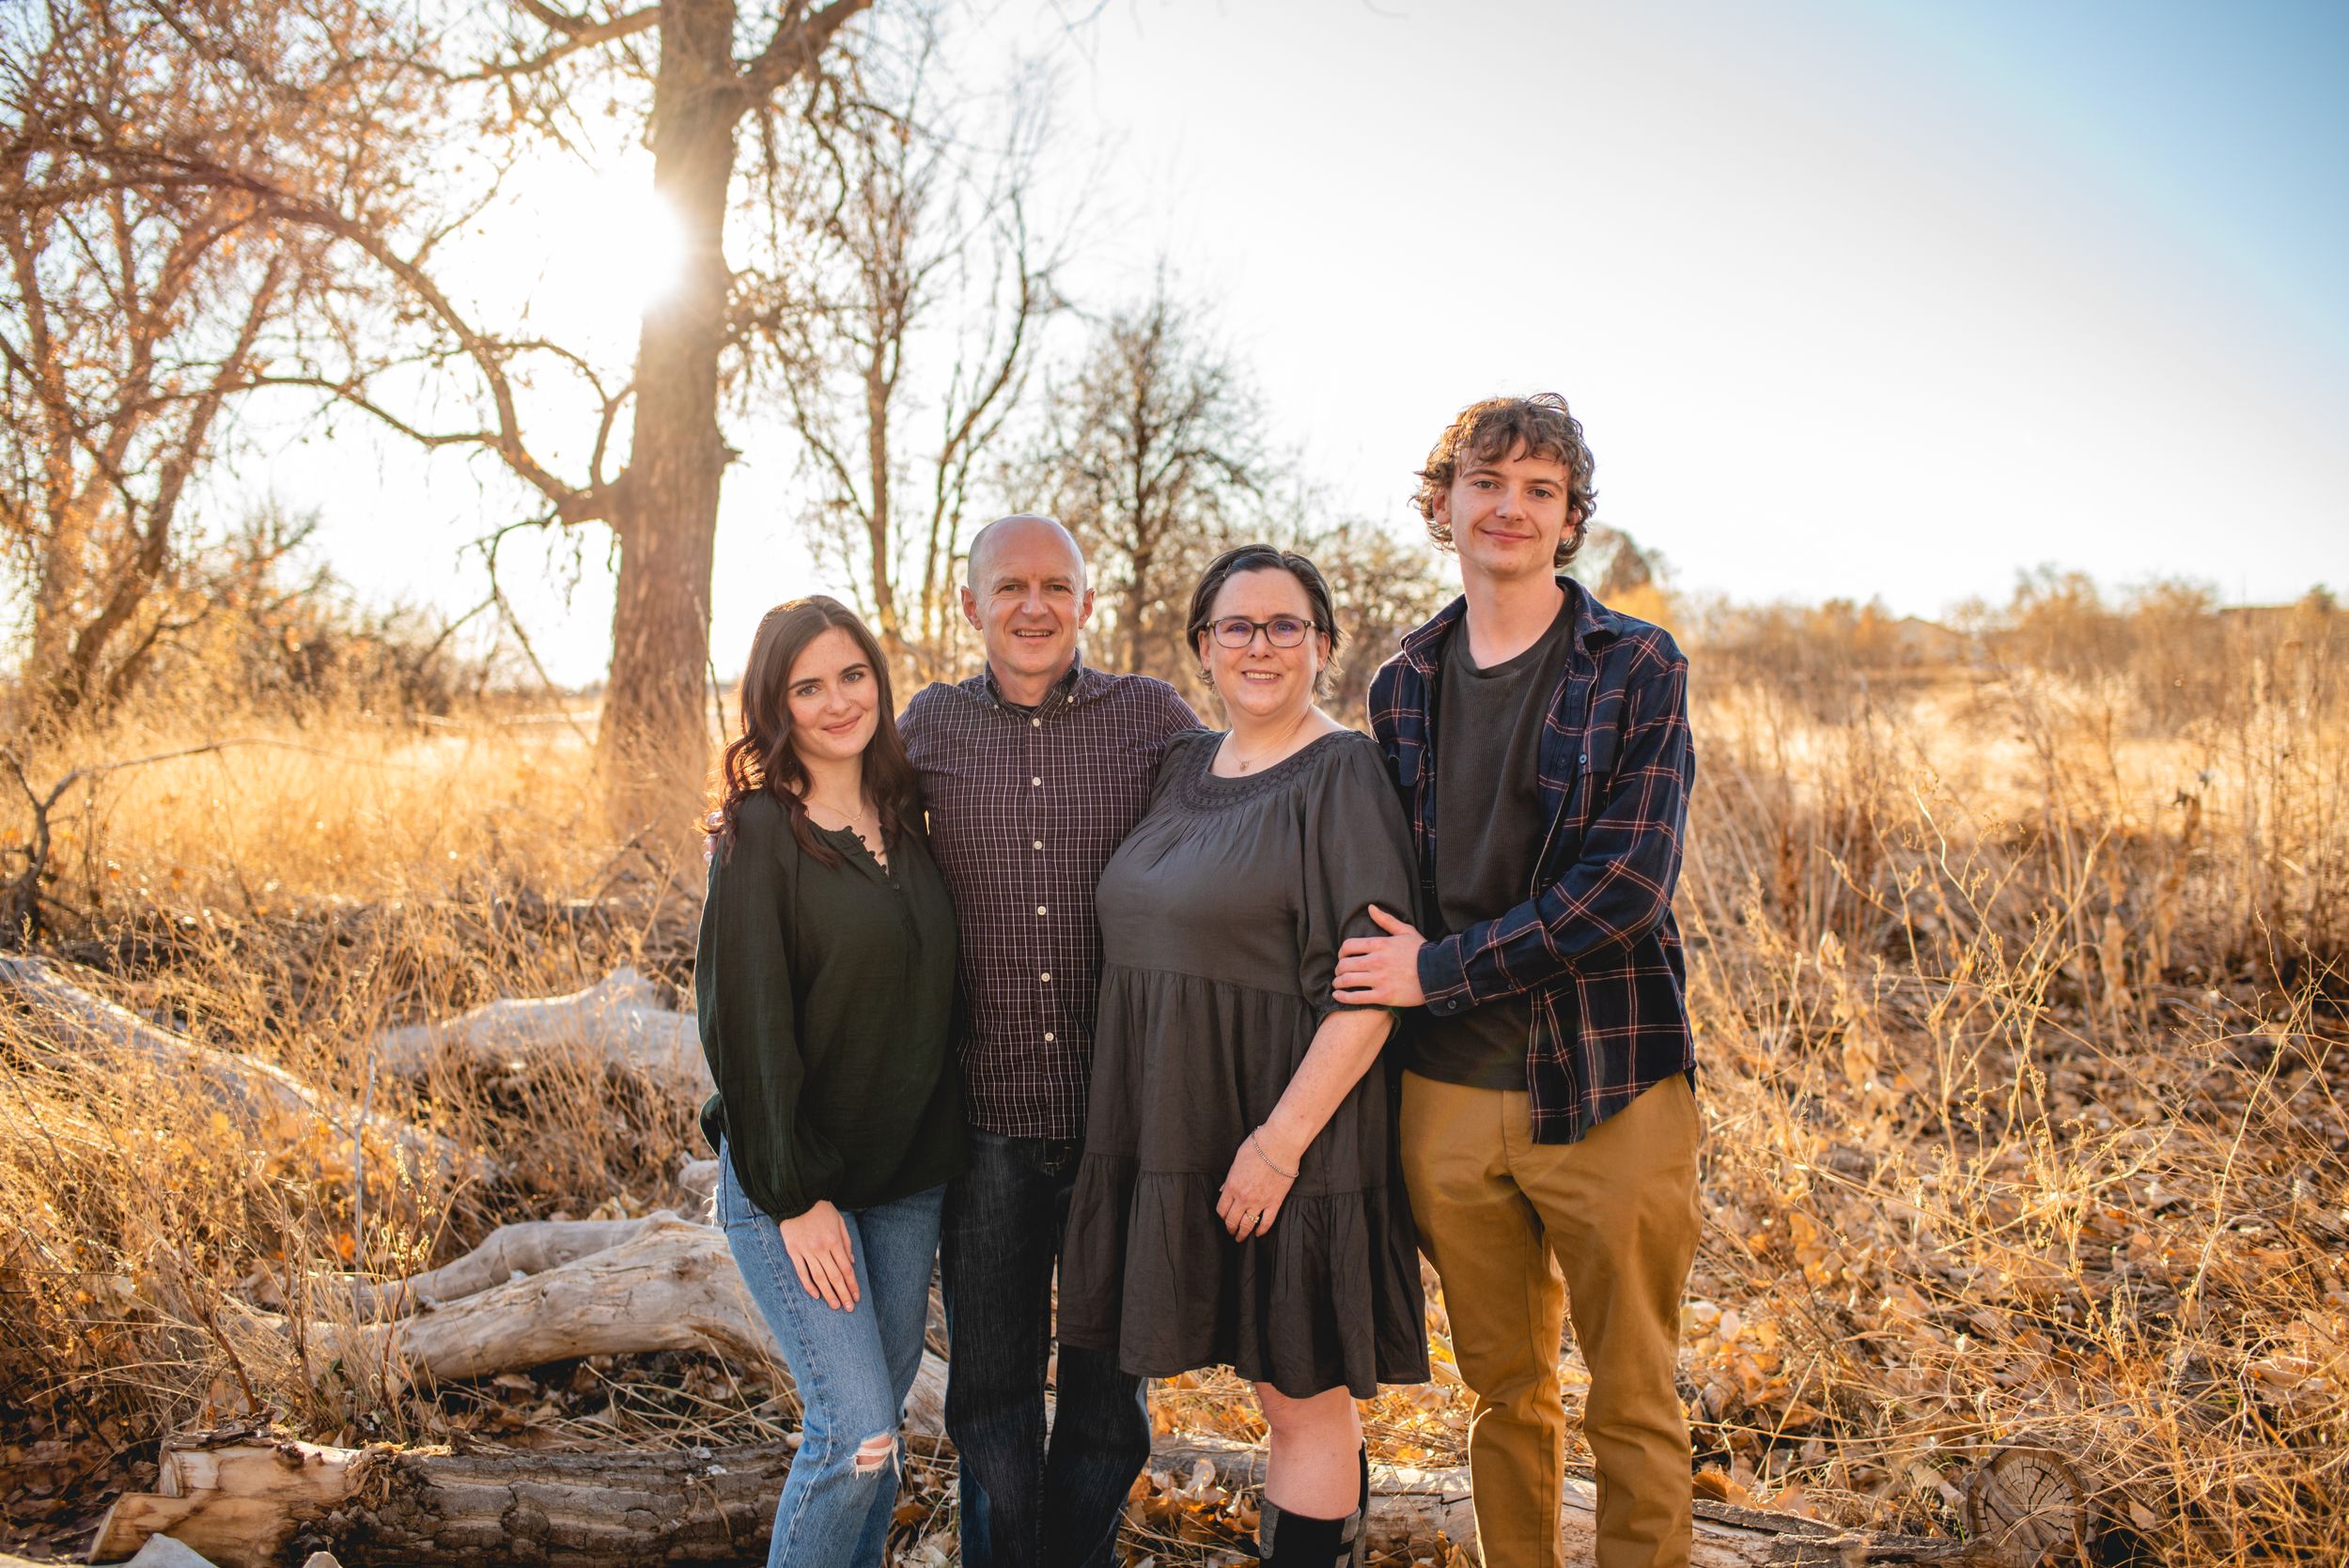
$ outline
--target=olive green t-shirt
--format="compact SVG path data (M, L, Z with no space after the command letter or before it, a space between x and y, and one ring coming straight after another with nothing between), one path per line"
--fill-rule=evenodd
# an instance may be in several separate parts
M717 1091L702 1110L703 1129L714 1149L722 1134L743 1192L760 1210L778 1219L798 1216L821 1199L852 1210L909 1197L961 1172L965 1156L964 1120L950 1043L956 981L957 936L952 903L919 832L909 831L891 848L886 871L847 832L819 832L841 862L831 866L801 848L779 801L762 793L740 802L732 843L713 859L697 946L695 982L700 1034Z
M1539 795L1538 747L1543 724L1565 663L1573 634L1573 599L1567 597L1549 629L1530 648L1488 669L1479 669L1470 655L1465 619L1455 628L1442 648L1436 719L1436 919L1439 934L1453 935L1527 901L1548 825ZM1532 1025L1531 1001L1523 993L1501 997L1448 1017L1419 1016L1412 1032L1411 1070L1439 1081L1483 1088L1525 1090Z

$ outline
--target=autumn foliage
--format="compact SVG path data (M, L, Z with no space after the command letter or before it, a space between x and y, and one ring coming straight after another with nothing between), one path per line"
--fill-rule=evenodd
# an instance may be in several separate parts
M1953 632L1683 612L1697 670L1700 792L1681 900L1707 1125L1703 1238L1687 1311L1683 1375L1707 1491L1857 1525L1956 1534L1973 1467L2000 1445L2044 1445L2075 1467L2101 1522L2097 1559L2197 1565L2332 1560L2334 1521L2349 1515L2349 1160L2341 1083L2349 910L2349 622L2324 598L2254 614L2170 599L2052 609L2030 595ZM409 724L314 711L303 722L148 712L20 759L36 786L80 764L230 735L254 743L103 775L54 811L49 950L124 1004L509 1157L494 1181L457 1184L315 1126L251 1124L50 1049L38 1021L0 1001L0 1375L8 1389L0 1502L20 1542L54 1546L112 1490L144 1481L165 1431L261 1412L320 1439L578 1446L751 1440L795 1425L789 1398L714 1357L604 1358L427 1392L303 1351L240 1358L221 1327L241 1302L300 1302L333 1272L402 1273L458 1253L501 1219L642 1212L695 1143L686 1110L585 1061L397 1084L368 1071L374 1032L502 996L568 990L628 960L673 986L685 979L699 876L600 835L583 733L556 711ZM1382 1394L1366 1412L1379 1456L1424 1466L1461 1462L1467 1412L1438 1296L1428 1313L1439 1380ZM1134 1539L1164 1561L1199 1561L1247 1526L1249 1500L1172 1474L1138 1487ZM899 1514L907 1560L944 1561L952 1541L951 1458L923 1458ZM1248 1401L1209 1374L1154 1389L1160 1425L1251 1436Z

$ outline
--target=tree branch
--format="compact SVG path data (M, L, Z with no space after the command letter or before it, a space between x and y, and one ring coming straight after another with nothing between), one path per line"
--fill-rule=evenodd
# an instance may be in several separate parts
M561 40L527 58L484 65L476 70L449 78L458 83L491 81L538 73L571 54L658 27L662 16L657 4L596 23L568 15L533 0L517 0L518 5L551 29L562 35Z
M81 155L143 183L167 188L226 189L245 193L285 221L305 226L350 243L399 281L448 332L486 381L497 417L494 430L481 432L480 444L497 455L518 477L553 504L559 519L568 524L603 516L609 498L565 484L534 457L521 436L516 396L504 363L514 349L473 326L433 279L411 258L401 256L381 233L323 203L285 191L268 179L205 160L155 149L118 147L84 138L73 147Z
M870 8L874 0L833 0L831 4L804 16L797 3L787 8L772 37L760 54L743 67L739 79L743 92L752 103L761 102L777 88L812 66L842 25Z

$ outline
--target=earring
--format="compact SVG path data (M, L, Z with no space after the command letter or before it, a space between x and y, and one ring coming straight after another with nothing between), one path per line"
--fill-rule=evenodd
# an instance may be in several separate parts
M1203 685L1211 690L1215 687L1210 670L1205 665L1201 665L1199 672L1199 678Z

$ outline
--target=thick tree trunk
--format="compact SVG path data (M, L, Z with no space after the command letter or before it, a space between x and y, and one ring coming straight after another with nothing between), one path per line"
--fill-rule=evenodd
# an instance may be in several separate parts
M701 692L709 660L710 598L717 511L723 470L730 457L718 424L717 404L730 269L723 252L723 227L737 128L746 103L733 55L735 8L730 0L663 0L652 124L655 188L683 228L686 255L674 291L646 311L640 332L630 453L613 520L620 546L611 668L599 748L620 826L638 829L672 819L682 837L705 779L710 738Z

